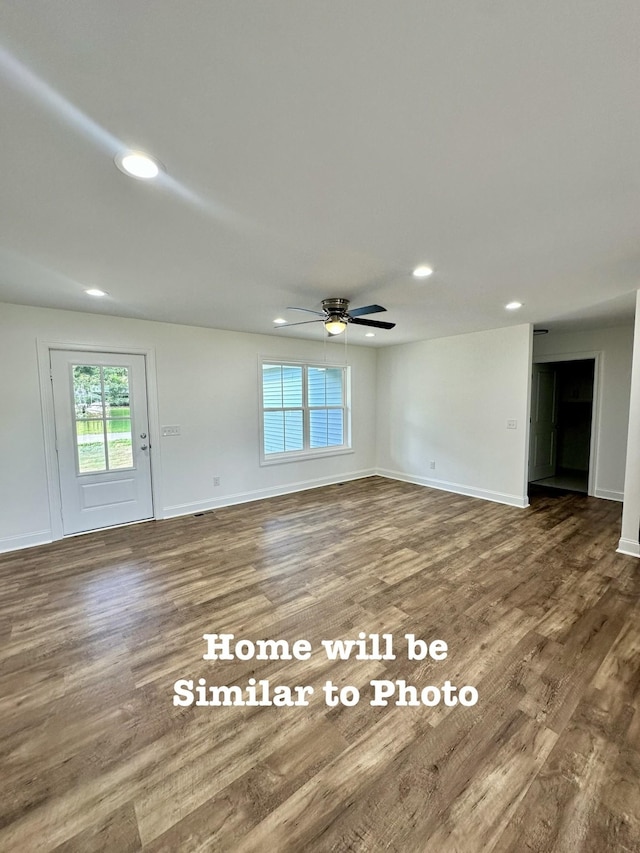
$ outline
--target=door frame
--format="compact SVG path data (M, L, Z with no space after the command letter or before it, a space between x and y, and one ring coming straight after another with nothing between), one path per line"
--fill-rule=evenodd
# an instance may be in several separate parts
M160 497L161 475L159 437L160 433L159 424L155 349L148 348L90 344L73 341L51 341L37 339L36 343L47 483L50 521L51 541L66 538L63 531L61 491L57 456L53 390L50 365L50 350L80 351L84 352L141 355L145 357L145 365L150 446L152 509L152 518L157 519L163 517L158 510L161 505Z
M529 412L529 433L528 464L527 479L528 483L535 482L543 477L532 477L532 458L535 445L534 438L537 434L536 426L533 422L533 393L539 391L539 382L535 383L536 375L535 365L547 364L547 362L534 361L532 362L531 381L530 403ZM557 441L556 418L558 410L558 392L557 375L555 370L552 371L553 381L553 387L552 430L553 435L550 440L553 446L552 450L553 466L554 473L557 468Z
M604 356L603 351L590 351L586 352L564 353L538 355L533 357L533 363L555 363L594 359L593 398L592 405L590 450L588 480L588 495L599 497L596 493L597 468L601 410L601 372L603 368Z

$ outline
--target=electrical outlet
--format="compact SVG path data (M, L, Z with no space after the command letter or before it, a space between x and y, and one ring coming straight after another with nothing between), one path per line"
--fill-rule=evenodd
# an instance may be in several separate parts
M515 419L508 419L507 422L507 429L513 429L513 430L517 429L517 420Z
M436 468L436 464L434 460L431 460L430 463L430 469L434 470Z
M214 487L219 487L220 485L220 478L219 476L215 476L213 479L213 483Z

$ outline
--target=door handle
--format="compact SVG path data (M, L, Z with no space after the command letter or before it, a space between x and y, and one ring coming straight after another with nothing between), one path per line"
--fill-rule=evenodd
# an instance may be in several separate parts
M140 447L141 450L145 450L148 449L148 445L145 444Z

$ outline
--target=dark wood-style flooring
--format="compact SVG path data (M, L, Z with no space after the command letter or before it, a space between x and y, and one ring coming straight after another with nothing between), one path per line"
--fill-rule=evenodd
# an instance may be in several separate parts
M615 553L620 521L620 505L578 495L539 494L526 511L376 477L189 517L106 531L0 557L0 746L0 850L21 852L164 851L345 851L569 853L640 850L640 563ZM311 685L316 690L307 707L174 707L174 681L202 677L211 685L247 685L251 677L275 685ZM314 648L311 659L206 661L203 634L233 633L237 639L308 639ZM475 685L480 699L475 706L371 706L371 680L401 680L413 685ZM392 633L396 660L328 660L319 641L359 635ZM443 639L450 647L446 660L407 661L406 633L428 640ZM360 689L359 704L329 708L321 691L326 680Z

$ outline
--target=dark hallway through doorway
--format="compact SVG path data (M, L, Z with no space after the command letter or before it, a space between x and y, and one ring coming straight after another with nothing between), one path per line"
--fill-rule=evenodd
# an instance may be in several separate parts
M536 485L588 494L591 439L595 359L587 359L548 363L533 366L544 372L544 382L534 380L532 406L532 443L530 473L530 482ZM541 467L539 463L542 458L545 464ZM534 468L533 464L537 459L538 465Z

